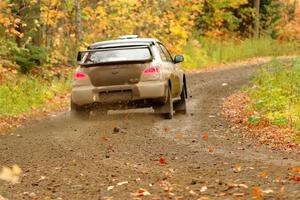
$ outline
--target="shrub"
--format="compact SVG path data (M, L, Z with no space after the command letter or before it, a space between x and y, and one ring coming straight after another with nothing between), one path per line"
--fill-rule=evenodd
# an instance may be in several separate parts
M20 66L20 72L25 73L26 73L34 66L38 65L38 66L45 62L47 55L45 48L31 45L30 45L26 48L21 48L17 50L14 51L15 62Z
M25 113L30 113L33 109L42 108L46 102L54 98L56 95L63 94L69 90L71 85L70 81L71 79L70 77L64 78L54 78L51 80L45 80L40 77L36 77L28 75L16 75L13 79L11 77L0 85L0 115L5 116L14 116Z
M260 116L267 119L272 123L278 125L292 125L295 129L300 129L300 59L296 59L292 61L287 63L275 60L271 63L267 65L262 67L260 72L258 76L253 80L254 86L251 88L247 89L247 91L250 96L252 100L251 109L259 113ZM254 120L248 119L252 122Z

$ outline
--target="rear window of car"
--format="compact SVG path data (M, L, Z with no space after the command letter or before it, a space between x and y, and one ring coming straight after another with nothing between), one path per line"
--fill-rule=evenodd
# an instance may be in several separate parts
M89 52L84 60L84 63L87 64L101 63L112 62L133 61L141 61L153 59L149 48L145 47L146 48L135 48L119 49L101 50L93 52Z

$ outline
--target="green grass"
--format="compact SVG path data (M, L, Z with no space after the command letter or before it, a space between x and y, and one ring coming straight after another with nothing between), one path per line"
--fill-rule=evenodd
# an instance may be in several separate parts
M265 66L262 67L259 74L253 81L254 86L250 88L246 89L252 100L251 109L257 113L256 115L251 117L250 121L254 121L251 119L259 119L263 118L269 120L272 124L279 125L292 125L296 129L300 130L300 59L295 59L287 63L281 61L275 60Z
M247 39L242 41L230 40L223 41L211 40L205 38L201 38L197 41L198 40L191 40L185 48L184 51L184 55L187 61L182 65L187 69L192 69L205 67L218 64L234 62L256 57L275 56L273 57L279 56L295 54L300 54L300 44L295 42L287 42L289 41L282 42L265 37L258 39Z
M46 103L56 95L64 93L70 89L70 78L64 78L60 79L54 78L50 80L46 80L41 77L36 77L28 75L15 75L17 76L10 77L0 84L0 116L16 116L20 114L26 113L30 113L34 109L36 109L44 107Z

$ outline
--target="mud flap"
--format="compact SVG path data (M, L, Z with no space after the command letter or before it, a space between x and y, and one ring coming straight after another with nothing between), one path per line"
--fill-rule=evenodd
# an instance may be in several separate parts
M153 106L154 112L158 114L162 114L169 113L170 112L170 108L168 104L163 104L165 105L157 105Z
M183 100L182 100L178 102L174 103L174 109L176 112L180 111L178 112L182 112L186 113L186 103L185 99Z
M186 112L186 100L187 96L186 89L186 84L185 84L182 90L181 95L181 100L177 102L174 103L174 110L179 113L186 114L187 110Z

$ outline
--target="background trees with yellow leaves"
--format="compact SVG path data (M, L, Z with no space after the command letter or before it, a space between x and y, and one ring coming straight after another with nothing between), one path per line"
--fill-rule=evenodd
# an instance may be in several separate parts
M73 65L76 52L79 48L84 48L92 42L116 38L121 35L130 34L136 34L142 37L154 37L164 41L173 53L184 53L188 41L199 38L204 38L208 40L217 40L221 41L230 39L241 40L252 37L255 35L266 36L283 41L297 38L299 34L299 11L294 1L272 0L260 0L259 10L259 29L255 28L257 15L256 0L152 0L104 0L100 1L92 0L0 0L0 54L1 60L5 60L4 66L17 66L17 70L26 73L34 66Z

